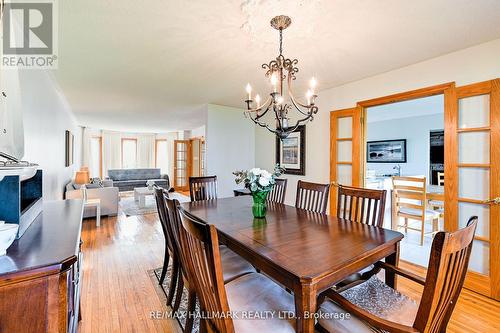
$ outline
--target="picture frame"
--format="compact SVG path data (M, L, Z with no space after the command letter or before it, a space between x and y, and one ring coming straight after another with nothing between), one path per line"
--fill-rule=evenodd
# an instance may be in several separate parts
M407 150L406 139L398 139L396 140L389 140L371 141L367 142L366 157L367 163L407 163Z
M65 166L68 167L74 164L74 135L69 130L65 130Z
M305 125L301 125L285 139L281 140L276 136L276 163L281 165L285 169L284 174L299 175L305 175L305 168L306 136L306 130Z

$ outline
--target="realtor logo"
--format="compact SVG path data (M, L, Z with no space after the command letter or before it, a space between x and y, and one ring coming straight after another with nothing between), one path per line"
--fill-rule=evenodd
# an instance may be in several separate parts
M57 64L57 57L55 54L57 43L57 25L56 6L53 0L28 1L19 2L15 1L7 2L5 4L2 20L2 65L6 67L39 68L55 68Z

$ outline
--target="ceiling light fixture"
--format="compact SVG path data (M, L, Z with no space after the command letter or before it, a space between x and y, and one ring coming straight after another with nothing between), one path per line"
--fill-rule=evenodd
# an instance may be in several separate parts
M245 115L258 125L267 129L281 139L286 138L302 124L313 120L313 116L318 112L318 107L314 104L317 97L315 90L318 81L313 77L310 81L310 87L306 94L306 101L304 105L294 97L292 89L292 81L296 79L296 74L299 70L296 66L298 62L297 58L292 60L284 57L282 51L283 32L291 23L291 19L287 16L282 15L274 17L271 21L271 26L279 31L279 54L276 59L262 65L262 68L266 70L265 76L269 79L272 86L272 91L266 101L261 104L261 99L258 93L255 97L255 101L252 98L252 87L248 83L246 87L247 98L245 101L247 108ZM262 118L270 111L274 112L276 123L274 128L266 123ZM290 124L289 112L293 109L299 112L298 119L295 123ZM285 79L287 84L287 94L291 104L285 103ZM254 101L257 105L253 105Z

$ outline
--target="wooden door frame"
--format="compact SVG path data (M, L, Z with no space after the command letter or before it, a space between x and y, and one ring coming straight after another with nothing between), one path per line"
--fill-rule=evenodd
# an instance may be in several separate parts
M358 102L357 105L361 110L362 123L361 126L361 137L360 141L364 150L366 145L366 112L368 108L383 105L395 103L422 98L443 94L444 96L444 116L445 146L452 147L456 144L457 139L450 140L449 136L446 135L447 131L451 131L455 128L449 126L450 123L457 124L456 117L457 111L455 81L408 91ZM456 181L445 181L445 217L444 221L446 230L456 230L458 226L458 218L457 213L458 203L456 199L453 195L454 191L457 187ZM452 154L452 149L445 149L445 153L444 160L446 180L458 178L446 176L447 172L447 164L451 169L457 162L457 157ZM366 158L362 158L363 163L360 167L361 172L360 177L364 177L366 166ZM364 179L360 179L360 184L364 184ZM449 171L448 175L452 174Z
M174 141L174 173L173 177L174 183L173 187L177 190L180 191L187 191L189 188L189 175L191 168L191 143L190 139L178 140L179 139L175 140ZM187 153L186 160L186 185L182 187L178 187L176 186L177 182L177 143L180 142L186 143L186 155Z

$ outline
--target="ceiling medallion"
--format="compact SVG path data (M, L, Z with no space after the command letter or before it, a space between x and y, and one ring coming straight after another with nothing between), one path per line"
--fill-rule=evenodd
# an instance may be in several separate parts
M255 102L252 98L252 89L249 83L246 87L247 97L245 101L247 108L245 115L258 125L267 129L281 139L288 137L293 132L302 124L313 120L313 116L318 112L318 107L314 104L317 97L315 90L317 82L314 77L310 80L310 87L306 94L305 103L301 103L294 97L292 89L292 81L296 79L296 74L299 70L296 66L298 62L297 58L292 60L284 57L282 53L282 38L283 32L291 23L291 19L287 16L281 15L273 18L270 23L272 27L279 31L279 54L276 59L262 65L262 68L266 70L265 76L269 79L273 89L266 101L261 104L261 99L259 95L255 95ZM265 122L263 118L270 110L274 113L276 123L272 127ZM291 123L289 116L289 112L293 110L298 111L298 119L295 123ZM285 103L285 80L286 82L286 93L291 104Z

